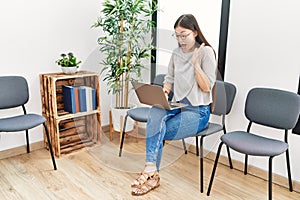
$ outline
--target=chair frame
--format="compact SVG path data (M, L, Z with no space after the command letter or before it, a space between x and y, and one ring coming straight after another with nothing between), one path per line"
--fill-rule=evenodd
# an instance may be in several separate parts
M208 188L207 195L208 196L209 196L212 188L213 181L215 174L218 162L222 148L224 142L221 142L219 145L216 156L211 177ZM274 157L275 156L271 156L269 157L268 166L268 188L269 192L268 195L268 199L271 200L272 198L272 161ZM289 191L292 192L293 190L290 165L289 152L287 148L286 153L286 160L288 176ZM249 155L245 154L244 172L244 176L248 174L248 156ZM285 130L285 142L288 143L288 139L287 141L288 136L288 132L289 131ZM249 122L247 130L248 133L250 133L250 129L252 122Z
M199 148L198 139L200 136L200 192L203 193L204 191L204 158L203 151L204 153L203 146L204 138L220 131L223 131L223 134L226 134L226 117L230 112L235 98L236 92L236 87L232 84L228 82L217 80L216 83L216 89L217 87L218 89L217 84L221 84L218 86L224 86L224 92L226 102L226 108L216 111L217 110L213 110L211 114L220 116L222 120L221 125L222 128L218 129L214 131L209 134L205 134L205 132L210 128L207 128L200 132L196 134L196 155L199 156ZM233 169L233 166L230 153L229 147L227 147L227 151L230 169ZM231 95L227 94L228 90L232 93ZM210 123L209 121L209 125L212 124L216 124L214 123ZM218 98L218 94L216 94L216 98ZM221 96L221 98L224 98L224 96Z
M57 170L56 162L55 161L55 157L53 151L51 142L50 137L50 135L45 121L43 124L43 125L45 132L45 136L46 134L48 144L51 157L54 169L55 170ZM30 149L29 136L29 132L27 128L25 131L26 139L27 153L30 153ZM26 110L25 105L22 105L22 107L24 115L28 114L27 113Z
M199 135L199 136L197 134L196 139L196 155L199 156L199 150L198 137L201 137L200 138L200 192L203 193L204 191L204 157L203 153L204 151L203 146L204 138L207 136L211 136L209 135L202 135L204 136ZM233 169L232 158L231 160L230 150L228 146L227 147L227 153L229 165L230 169ZM223 134L226 134L225 119L225 115L222 115L222 128ZM220 131L216 131L215 133L219 132ZM201 134L201 133L202 132L198 133Z
M207 195L208 196L209 196L211 191L214 178L216 171L217 166L223 144L226 144L222 141L221 141L218 147L218 148L213 168L208 188ZM278 156L279 155L272 156L274 155L267 156L269 155L262 155L265 157L269 157L268 162L268 199L271 200L272 198L272 162L274 157ZM250 130L253 124L253 123L258 124L260 124L266 127L273 128L271 127L284 130L284 142L288 144L288 130L290 129L285 128L277 127L273 125L263 124L259 122L256 122L247 117L249 121L246 132L249 134L253 134ZM286 156L286 161L288 177L289 191L292 192L293 190L292 182L290 165L289 152L289 148L287 148L285 152ZM238 152L244 154L245 154L244 173L246 176L248 172L248 155L243 152L237 151ZM248 108L245 108L245 113L247 112L246 109ZM298 105L298 111L299 109L300 105ZM254 156L258 156L256 155L251 155ZM277 89L273 89L274 91ZM250 91L248 94L249 95ZM296 125L296 120L295 123ZM280 155L283 153L279 154Z

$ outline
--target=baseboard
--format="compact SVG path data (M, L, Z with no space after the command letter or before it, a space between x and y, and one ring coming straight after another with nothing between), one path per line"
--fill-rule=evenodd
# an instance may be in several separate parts
M248 175L251 175L260 178L264 180L268 180L268 172L259 168L249 165L248 168ZM273 173L272 180L273 183L279 185L288 189L289 188L288 183L288 178L283 176L279 175ZM240 161L234 160L232 160L233 166L235 170L244 171L244 163ZM205 158L214 161L216 156L216 153L212 152L208 152L204 150L204 154L202 155L206 155ZM221 155L219 159L219 163L229 167L229 164L227 156L223 156ZM293 190L296 192L300 192L300 182L296 181L293 181ZM196 146L194 145L190 145L188 149L189 154L190 153L195 153L196 151Z
M110 128L110 125L105 125L101 127L101 128L104 133L109 132Z
M15 156L27 153L27 149L26 145L22 145L24 146L21 146L5 150L1 151L0 152L0 159L4 159L6 158ZM30 150L32 151L44 148L44 141L38 141L40 142L31 143L30 146ZM109 125L104 125L106 126L102 126L102 131L105 132L109 132Z
M21 146L14 148L6 150L0 151L0 159L2 159L19 155L27 153L27 149L26 145L22 145L24 146ZM35 143L30 144L30 150L32 151L44 148L44 141L40 141Z

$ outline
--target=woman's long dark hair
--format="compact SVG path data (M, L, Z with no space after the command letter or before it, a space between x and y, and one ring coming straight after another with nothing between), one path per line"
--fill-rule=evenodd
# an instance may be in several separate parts
M199 26L197 21L193 15L191 14L183 14L185 15L181 15L176 21L174 25L174 29L179 26L193 31L197 31L198 34L197 35L195 39L196 41L196 46L198 47L204 42L206 46L210 46L212 49L212 47L208 42L202 33L202 32Z

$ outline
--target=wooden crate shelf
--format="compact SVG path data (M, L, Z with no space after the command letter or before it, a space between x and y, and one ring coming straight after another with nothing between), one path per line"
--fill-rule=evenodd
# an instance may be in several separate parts
M40 74L40 86L42 101L42 114L47 120L47 124L49 129L51 142L56 156L58 157L62 154L70 153L71 152L84 147L93 145L101 140L101 125L100 102L100 95L99 74L97 73L85 71L80 71L75 74L69 75L61 73L54 73ZM62 90L62 85L81 86L88 86L96 89L96 109L91 111L86 112L68 113L64 109ZM46 149L48 147L47 140L44 140Z

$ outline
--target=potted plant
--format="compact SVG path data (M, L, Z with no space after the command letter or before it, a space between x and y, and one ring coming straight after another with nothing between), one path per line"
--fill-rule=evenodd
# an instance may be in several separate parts
M117 109L130 108L128 96L129 90L129 83L133 80L141 80L141 70L147 67L142 62L148 60L150 65L150 59L151 55L150 51L154 49L152 42L151 29L155 24L151 17L153 13L157 11L157 6L152 0L106 0L102 5L101 15L92 27L101 27L104 34L98 38L98 43L100 46L100 50L106 57L101 61L102 67L101 73L104 74L104 81L106 81L108 86L108 93L111 93L115 95L114 107Z
M62 56L55 62L60 66L61 66L62 71L67 74L72 74L76 73L77 70L81 61L77 61L77 59L72 52L69 52L67 55L63 53L59 56Z

